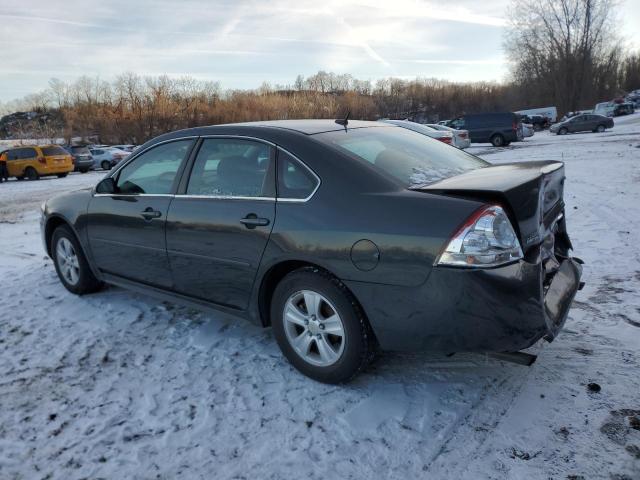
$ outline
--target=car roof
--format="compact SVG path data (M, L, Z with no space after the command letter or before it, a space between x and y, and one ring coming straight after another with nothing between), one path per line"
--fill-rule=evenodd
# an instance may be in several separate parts
M210 127L235 127L240 126L273 128L290 130L309 135L326 132L344 130L344 126L336 123L334 119L302 119L300 120L280 120L264 121L214 125ZM379 122L355 120L349 120L347 127L349 129L357 128L384 127Z

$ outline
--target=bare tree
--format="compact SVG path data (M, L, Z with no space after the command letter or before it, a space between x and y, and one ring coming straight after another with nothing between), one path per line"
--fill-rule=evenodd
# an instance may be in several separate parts
M610 95L617 89L616 80L622 50L620 40L614 29L614 0L540 0L533 2L529 0L513 0L509 12L509 26L505 38L505 48L512 63L512 72L515 82L530 94L530 103L554 103L563 111L579 109L591 105L603 95Z

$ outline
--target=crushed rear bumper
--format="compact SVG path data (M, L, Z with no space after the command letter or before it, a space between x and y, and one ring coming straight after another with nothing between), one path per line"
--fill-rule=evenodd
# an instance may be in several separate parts
M488 269L467 269L435 267L424 285L413 288L348 281L344 282L360 301L382 349L399 351L426 350L449 353L470 351L481 352L513 352L527 348L542 338L552 341L562 329L577 291L581 288L580 278L583 271L579 261L569 258L561 262L551 279L545 275L541 260L531 263L524 260L500 267Z

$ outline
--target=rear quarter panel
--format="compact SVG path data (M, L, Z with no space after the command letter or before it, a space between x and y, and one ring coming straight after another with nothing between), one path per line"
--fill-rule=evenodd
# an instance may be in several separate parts
M406 191L376 194L333 195L327 190L321 195L320 191L307 203L292 203L278 202L274 227L263 258L262 270L268 270L272 266L285 260L297 260L309 262L325 268L341 279L404 286L418 286L426 281L437 257L447 241L468 216L481 205L477 202L423 193ZM352 247L360 240L369 240L375 244L379 252L379 261L371 271L360 270L352 261Z

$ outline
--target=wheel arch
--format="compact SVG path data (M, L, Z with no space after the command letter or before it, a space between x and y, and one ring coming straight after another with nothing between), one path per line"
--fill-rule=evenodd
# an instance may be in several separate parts
M64 225L68 227L72 232L75 236L81 246L82 246L82 242L80 242L80 238L78 234L72 224L65 218L57 214L52 214L47 220L45 224L44 235L45 242L46 248L46 252L51 258L51 247L52 237L54 232L59 226Z
M279 262L271 266L261 278L257 301L259 320L263 327L267 327L271 326L271 321L270 314L272 297L276 287L285 276L294 271L307 267L314 268L334 277L339 280L339 277L328 269L316 263L307 260L287 259ZM345 287L349 292L366 318L366 312L356 295L345 285Z

